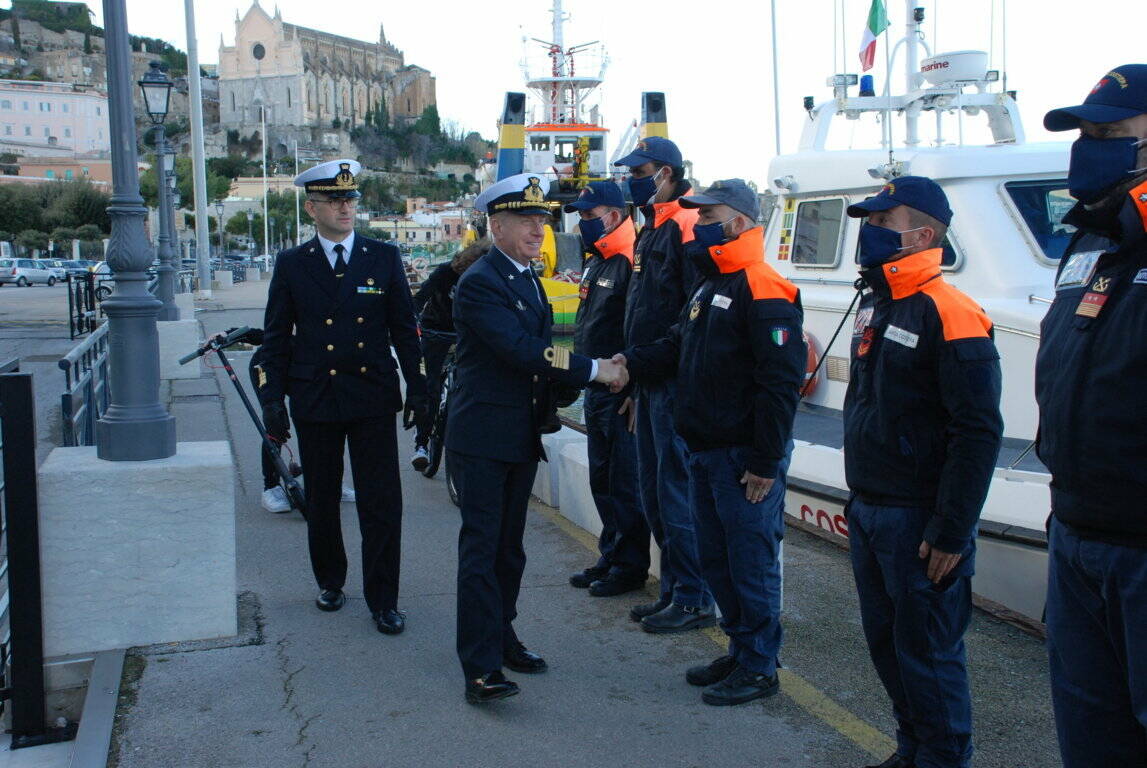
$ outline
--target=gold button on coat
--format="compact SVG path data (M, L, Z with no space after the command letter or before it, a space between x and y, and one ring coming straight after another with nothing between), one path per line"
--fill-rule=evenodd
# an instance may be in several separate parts
M362 317L357 317L356 319L359 324L360 322L360 324L364 322L364 318Z
M327 318L325 322L328 326L333 324L333 319L329 318Z
M330 369L329 373L331 376L335 376L337 373L338 372L334 369Z
M329 343L326 347L327 351L334 351L334 345L330 344Z
M358 342L357 346L359 349L363 349L364 347L364 343L362 342Z
M367 371L367 369L365 366L360 368L360 373L364 373L364 375Z

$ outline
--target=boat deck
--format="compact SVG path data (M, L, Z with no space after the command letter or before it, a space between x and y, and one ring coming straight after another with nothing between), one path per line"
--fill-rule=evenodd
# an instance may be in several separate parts
M541 676L509 675L522 685L521 696L481 708L465 705L454 647L456 547L459 519L440 477L428 481L404 465L402 476L405 504L401 606L409 614L406 634L391 638L375 632L363 603L357 567L351 566L346 607L335 615L316 611L303 522L296 513L275 516L260 509L258 443L230 385L219 376L220 413L208 419L204 397L195 398L196 417L179 421L180 440L228 435L237 461L238 572L242 635L213 643L140 649L129 657L112 762L122 768L173 766L261 767L518 766L569 768L576 766L856 766L880 761L893 750L891 710L867 659L847 557L841 549L799 531L790 531L785 548L785 638L781 695L735 708L709 708L683 679L685 668L723 653L718 632L649 636L627 618L627 609L643 595L598 600L568 586L567 575L592 562L592 539L552 509L535 502L526 531L527 566L516 627L524 642L547 658L551 669ZM976 715L977 767L1058 766L1043 644L1013 627L977 612L967 637ZM219 308L199 315L207 332L260 321L262 311ZM349 561L358 561L358 536L352 504L343 506ZM403 456L411 439L400 431ZM236 369L246 364L245 355L235 355Z

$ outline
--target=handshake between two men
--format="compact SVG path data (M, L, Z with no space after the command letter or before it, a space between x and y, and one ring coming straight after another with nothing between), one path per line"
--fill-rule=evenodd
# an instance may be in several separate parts
M618 393L628 385L630 377L626 365L626 358L620 353L609 359L602 358L597 360L597 371L593 381L607 386L612 393Z

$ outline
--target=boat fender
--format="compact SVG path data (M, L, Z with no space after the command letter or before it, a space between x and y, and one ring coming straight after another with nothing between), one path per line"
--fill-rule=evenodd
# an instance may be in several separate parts
M802 335L807 348L806 370L803 378L802 397L809 397L815 393L820 381L819 363L821 348L815 337L806 330L802 330Z

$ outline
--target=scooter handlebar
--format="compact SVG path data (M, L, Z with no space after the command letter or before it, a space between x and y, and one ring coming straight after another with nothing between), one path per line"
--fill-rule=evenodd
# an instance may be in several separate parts
M251 331L249 327L243 326L233 330L232 332L224 336L214 336L208 339L203 346L195 351L184 356L179 360L179 364L183 365L201 356L214 349L220 349L225 348L241 341L243 337Z

